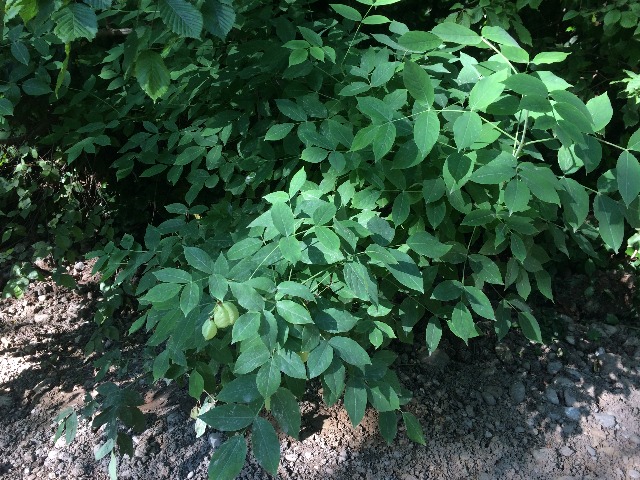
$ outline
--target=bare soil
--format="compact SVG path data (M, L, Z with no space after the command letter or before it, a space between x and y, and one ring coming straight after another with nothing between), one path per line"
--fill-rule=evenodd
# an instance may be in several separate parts
M498 344L492 334L473 341L468 349L454 339L446 339L435 354L429 357L422 347L399 346L398 376L416 396L408 407L421 421L427 440L426 447L410 442L401 429L394 444L388 446L378 434L376 413L370 410L359 427L353 428L341 404L328 408L321 403L321 392L314 388L303 403L303 433L300 442L281 434L282 452L279 477L283 479L413 480L418 479L640 479L640 323L632 318L617 326L605 323L605 311L619 312L620 304L597 308L587 324L578 306L568 309L565 314L550 312L545 324L560 333L553 342L545 346L530 345L516 330ZM60 440L53 444L53 419L65 406L81 407L96 369L81 353L93 330L96 290L86 272L74 271L82 286L79 292L58 288L47 282L32 285L24 298L0 301L0 479L106 479L108 458L95 462L94 451L103 441L101 429L93 432L88 421L80 421L77 438L70 446ZM129 362L123 378L110 377L117 382L128 380L145 397L146 431L134 437L135 456L121 459L118 470L121 479L206 479L209 457L225 435L210 430L197 439L189 413L193 401L176 385L150 385L142 373L143 351L134 349L126 352ZM266 480L269 476L250 458L239 478Z

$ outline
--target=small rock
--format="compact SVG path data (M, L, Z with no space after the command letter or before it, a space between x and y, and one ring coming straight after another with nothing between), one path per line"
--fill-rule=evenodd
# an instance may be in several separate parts
M614 416L610 414L601 413L597 413L593 415L603 428L612 428L615 426L616 422L615 416Z
M571 389L565 389L564 392L564 401L566 406L569 407L573 407L577 402L576 398Z
M504 363L510 364L513 363L514 359L513 355L511 351L507 345L503 344L499 344L495 346L495 351L498 358Z
M565 341L571 345L575 345L576 343L575 337L572 335L568 335L565 337Z
M187 475L187 479L189 480L193 478L195 474L193 471L190 471Z
M570 447L566 446L565 446L560 449L560 454L565 457L569 457L569 456L573 455L574 452Z
M293 462L297 460L298 456L297 454L293 453L289 453L285 455L285 460L292 463Z
M310 459L311 459L313 455L312 452L308 451L305 451L304 454L305 459L309 460Z
M549 402L555 405L559 405L559 400L557 392L554 388L550 387L548 387L545 394L546 397Z
M45 314L36 314L34 317L34 321L37 323L41 323L48 322L49 319L49 315Z
M572 420L577 421L580 419L580 412L578 408L574 407L566 407L565 410L565 414L568 418Z
M557 374L563 367L562 363L559 361L552 361L554 362L550 362L547 366L547 372L553 375Z
M636 471L638 470L630 469L627 473L628 477L632 479L640 479L640 472Z
M629 440L633 443L637 445L640 445L640 437L639 435L634 433L629 436Z
M512 401L516 404L521 403L525 398L526 392L525 385L519 381L515 381L511 386L509 391Z
M590 456L594 457L596 456L596 452L595 449L590 446L587 446L586 449Z
M469 417L474 417L475 415L475 413L473 408L471 405L467 405L465 408L465 411Z
M517 428L516 426L514 430L516 434L520 434L525 432L525 429L522 427L518 426Z
M540 463L546 463L550 461L552 457L552 450L549 448L542 448L538 449L534 449L532 453L535 460Z
M46 299L47 298L46 295L39 295L38 297L38 301L40 302L44 302Z
M76 271L80 271L84 270L85 266L84 263L79 261L74 264L74 268Z
M496 405L496 399L491 393L484 391L481 393L483 399L488 405L492 406Z
M217 448L222 442L222 434L218 432L213 432L209 434L208 439L210 444L213 449Z

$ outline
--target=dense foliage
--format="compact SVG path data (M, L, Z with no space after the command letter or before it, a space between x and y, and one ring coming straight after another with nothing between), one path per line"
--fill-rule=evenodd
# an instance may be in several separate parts
M119 339L112 317L125 293L137 297L139 313L127 334L146 331L153 378L184 381L197 403L194 414L199 435L207 425L233 434L211 457L210 478L233 478L244 465L249 437L254 457L272 475L280 463L276 429L264 415L268 411L281 430L297 438L301 420L297 402L310 380L321 383L326 404L342 401L354 426L360 422L368 405L379 411L380 434L391 443L401 419L411 440L425 443L420 422L406 407L411 397L394 372L393 341L412 342L417 333L434 352L445 329L466 342L493 329L500 339L515 325L533 342L542 342L539 324L527 301L537 293L553 301L551 271L571 257L597 257L600 250L619 252L631 228L640 227L640 166L634 152L640 151L640 133L623 130L637 123L635 72L624 73L614 62L635 63L636 49L624 47L636 33L640 3L622 0L590 9L578 2L480 1L466 5L440 2L430 8L396 0L359 0L349 5L296 1L165 0L138 2L95 0L73 3L23 0L7 3L2 41L12 52L1 64L8 80L0 86L0 124L6 143L27 142L69 164L88 168L110 191L131 222L120 235L91 252L105 283L105 303L96 318L102 332ZM93 425L107 424L107 440L96 456L111 454L111 472L116 470L115 448L130 452L132 442L118 430L117 419L133 429L142 427L135 394L106 383L98 391L104 401ZM597 74L621 82L610 96L597 76L586 78L595 50L584 46L599 42L613 60ZM552 36L546 18L559 14L567 31ZM59 434L75 429L75 413L61 415ZM8 179L6 189L25 199L32 196ZM533 39L524 11L543 26ZM101 358L102 375L116 355ZM86 352L99 347L95 338ZM98 398L86 410L93 414ZM625 117L612 119L621 108Z

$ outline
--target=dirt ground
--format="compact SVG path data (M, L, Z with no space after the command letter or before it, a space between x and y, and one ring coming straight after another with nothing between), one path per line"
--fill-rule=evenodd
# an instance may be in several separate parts
M283 479L415 480L420 479L640 479L640 323L636 320L613 326L602 321L586 326L578 317L558 314L550 322L560 332L556 341L546 346L530 345L518 332L512 332L499 344L491 335L473 341L469 349L449 338L431 358L420 348L399 347L398 375L416 397L408 407L421 421L427 440L426 447L409 442L401 429L395 443L389 447L376 432L376 412L369 411L361 425L353 429L342 406L323 407L318 390L311 392L303 405L303 430L300 442L281 434L282 452L279 477ZM54 287L49 283L33 284L24 298L0 301L0 479L106 479L108 458L96 463L93 452L101 443L102 430L92 431L87 421L80 422L76 441L67 446L62 439L53 445L53 419L66 405L80 407L95 370L92 364L83 360L82 349L91 335L96 293L89 283L79 292ZM135 376L141 369L142 350L130 352L129 370L135 377L134 386L146 397L147 429L134 438L135 456L119 463L119 479L205 479L210 455L225 435L209 430L198 439L189 415L193 402L175 385L150 385L143 376ZM264 479L271 478L251 459L239 478Z

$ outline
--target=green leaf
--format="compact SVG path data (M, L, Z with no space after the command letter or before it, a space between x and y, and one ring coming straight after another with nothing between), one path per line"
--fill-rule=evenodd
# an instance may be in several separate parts
M339 251L340 247L340 240L338 236L328 227L322 226L317 226L313 229L315 234L320 243L328 249L335 251Z
M519 179L512 179L507 185L504 192L504 198L505 204L511 215L513 212L522 212L529 209L529 202L531 198L531 192L525 182Z
M294 174L290 181L288 193L290 198L293 198L296 193L298 193L305 183L307 179L306 171L302 167L299 171Z
M406 429L408 438L421 445L426 445L426 443L421 425L415 416L409 412L404 412L403 410L402 414Z
M393 203L392 212L392 217L393 221L396 226L400 225L406 221L409 217L410 213L410 195L406 192L401 192L395 199Z
M30 60L30 56L28 48L21 42L12 42L11 45L10 50L13 56L16 60L24 65L28 65Z
M261 316L258 312L247 312L239 317L233 325L232 332L232 344L255 337L258 333Z
M295 49L297 50L292 50L289 56L289 67L294 66L303 63L308 59L309 55L309 50L305 49Z
M393 441L397 435L397 428L398 418L397 414L395 410L380 412L378 414L378 424L380 433L383 438L388 445L391 445Z
M469 94L469 106L472 110L481 111L485 111L486 108L500 98L505 87L498 75L494 74L483 78L476 83Z
M371 15L367 17L365 17L362 21L362 23L368 25L378 25L388 23L392 20L384 16L380 15Z
M410 235L406 242L409 247L415 252L428 258L437 259L448 253L452 246L441 243L436 237L426 232L417 232L411 235Z
M149 50L145 50L138 55L135 65L135 75L141 88L154 101L161 97L167 92L170 82L170 76L168 71L160 54Z
M431 151L438 139L440 132L440 123L437 112L434 110L430 110L426 112L420 113L415 120L414 127L414 140L419 150L422 157L426 157Z
M454 140L459 151L471 146L475 142L478 140L482 132L482 119L476 112L466 111L456 119L453 126Z
M164 268L152 273L158 281L169 283L189 283L193 281L191 274L183 270L178 269L174 268Z
M640 164L633 154L627 151L623 151L618 158L616 169L616 177L618 188L624 202L628 206L635 200L640 192ZM629 143L631 144L631 139Z
M412 290L424 293L424 281L420 271L411 257L407 254L398 250L388 250L394 257L397 262L387 264L386 266L390 273L404 286Z
M440 342L442 335L442 327L440 321L437 317L433 316L429 321L426 330L425 334L426 338L426 343L430 354L432 354L437 348Z
M51 17L56 24L53 31L60 39L64 43L70 43L75 40L81 38L92 40L96 35L98 27L95 11L90 7L82 3L70 3L54 13Z
M518 322L523 333L529 340L539 343L542 343L541 331L538 323L534 316L528 312L518 312Z
M170 283L162 283L151 288L145 295L139 299L146 302L155 303L163 303L168 301L175 297L180 291L183 285Z
M271 208L271 214L273 223L279 233L286 237L292 236L295 232L295 218L290 206L283 202L277 202Z
M439 37L429 32L419 31L409 31L400 36L397 41L399 45L410 51L422 53L436 49L442 42Z
M537 54L531 62L532 64L537 65L556 63L563 61L569 56L570 52L542 52Z
M242 307L250 311L254 311L261 312L264 308L264 300L260 294L251 286L244 283L231 282L230 285L232 292L234 296Z
M584 187L574 180L570 178L564 177L560 181L564 189L560 193L565 216L570 226L576 231L584 222L589 212L589 196Z
M613 110L607 93L606 92L589 100L586 105L592 117L595 131L602 131L609 123L613 116Z
M305 366L300 357L297 353L286 350L282 350L279 352L281 372L290 377L305 380L307 379L307 374Z
M404 84L407 89L413 98L419 101L429 105L433 104L434 98L434 89L429 74L421 67L414 62L410 61L406 61L404 65L403 78Z
M256 383L258 390L265 399L268 398L276 392L280 386L281 381L280 362L279 357L271 357L268 361L261 366L257 374Z
M359 97L357 100L358 110L371 118L373 122L389 122L393 116L393 111L386 103L379 99L374 97Z
M242 352L238 357L235 363L234 372L237 375L243 375L251 372L265 364L270 358L269 350L258 338L251 346Z
M469 179L473 171L473 162L470 156L456 152L454 152L448 156L445 162L443 170L443 176L446 186L450 193L460 189Z
M333 349L328 342L322 340L315 349L312 350L309 355L307 361L307 366L309 374L308 377L310 379L314 378L325 372L330 365L333 359Z
M507 32L502 28L498 26L484 26L481 32L483 37L493 42L497 43L501 45L505 45L515 47L519 47L518 42Z
M199 270L209 274L214 274L214 269L213 267L214 263L210 256L203 250L197 247L184 247L184 252L185 258L188 264L193 267Z
M532 95L544 98L546 98L548 94L548 90L545 84L539 79L528 74L523 73L520 73L509 76L503 83L507 86L506 87L522 95Z
M192 4L184 0L158 0L158 6L161 19L174 33L181 36L195 38L199 38L203 27L203 17L200 11Z
M480 184L498 184L509 180L515 176L517 161L513 155L503 152L488 163L475 170L470 178L472 182Z
M200 300L201 294L201 290L198 284L194 282L186 284L182 292L180 300L180 307L182 311L185 316L195 308L198 306Z
M463 25L449 22L444 22L437 25L432 30L432 32L444 41L464 45L477 45L482 43L482 39L479 35Z
M299 241L295 237L291 236L292 237L282 237L279 241L279 248L284 258L288 261L293 264L297 263L302 257L302 249Z
M464 341L468 346L468 340L479 335L477 328L467 307L462 302L458 302L454 308L451 320L448 321L449 328L453 333Z
M210 294L215 298L219 300L223 300L227 293L229 287L228 282L226 278L219 274L212 274L209 278L208 282L209 290Z
M208 480L234 480L239 474L244 466L247 454L247 445L243 435L237 435L232 437L216 448L211 458L208 469Z
M276 303L276 308L279 314L289 323L298 325L305 324L311 324L313 321L307 309L301 305L291 300L281 300Z
M8 99L4 98L0 98L0 115L2 116L6 116L13 115L13 104ZM50 92L50 87L49 90Z
M197 371L193 370L189 377L189 386L188 388L190 396L196 399L199 399L204 389L204 380L201 374Z
M396 138L396 128L394 123L389 122L378 126L377 129L376 134L373 140L373 146L374 158L376 162L382 159L392 148Z
M348 262L344 264L343 274L346 284L356 297L362 300L377 303L378 296L376 283L372 279L366 267L360 263L354 262Z
M344 18L357 22L362 21L362 15L355 9L346 5L340 4L330 4L331 8Z
M220 431L236 431L246 427L252 423L256 416L254 412L248 406L240 404L227 404L219 406L207 411L198 417L208 425Z
M230 260L241 260L249 257L257 252L263 247L263 242L257 238L250 237L242 240L238 242L231 246L227 252L227 258Z
M265 136L265 141L276 141L281 140L287 136L291 131L295 125L292 123L283 123L281 124L277 124L270 127Z
M301 423L301 415L298 402L292 393L288 390L284 388L279 388L277 392L271 396L271 412L278 422L281 428L286 434L298 440Z
M282 114L295 121L303 122L307 120L307 115L302 107L292 101L288 99L276 99L275 101L278 108Z
M224 385L221 391L217 394L216 399L221 402L232 403L250 403L260 398L261 396L257 389L255 374L239 376L238 377Z
M633 133L629 139L627 146L628 150L640 151L640 128Z
M603 241L608 246L617 253L624 239L624 218L622 206L617 202L607 196L599 193L595 198L594 203L594 214L598 222L598 230Z
M490 320L495 320L495 316L494 311L488 298L481 289L473 286L465 286L464 288L467 299L472 309L479 315Z
M300 158L305 161L314 164L322 162L328 155L329 151L319 147L312 146L304 149L302 153Z
M219 38L224 40L232 28L235 22L236 16L235 10L233 6L222 1L218 0L205 0L202 6L203 26L206 31Z
M367 353L356 341L346 337L337 336L331 338L328 343L332 347L337 351L342 360L352 365L360 366L371 364L371 359Z
M347 380L344 398L344 406L348 414L354 429L361 421L365 414L367 402L367 393L363 380L351 377Z
M268 472L275 476L277 475L277 471L280 459L280 443L276 432L270 422L261 417L256 417L252 427L252 442L251 440L253 454L260 465Z

